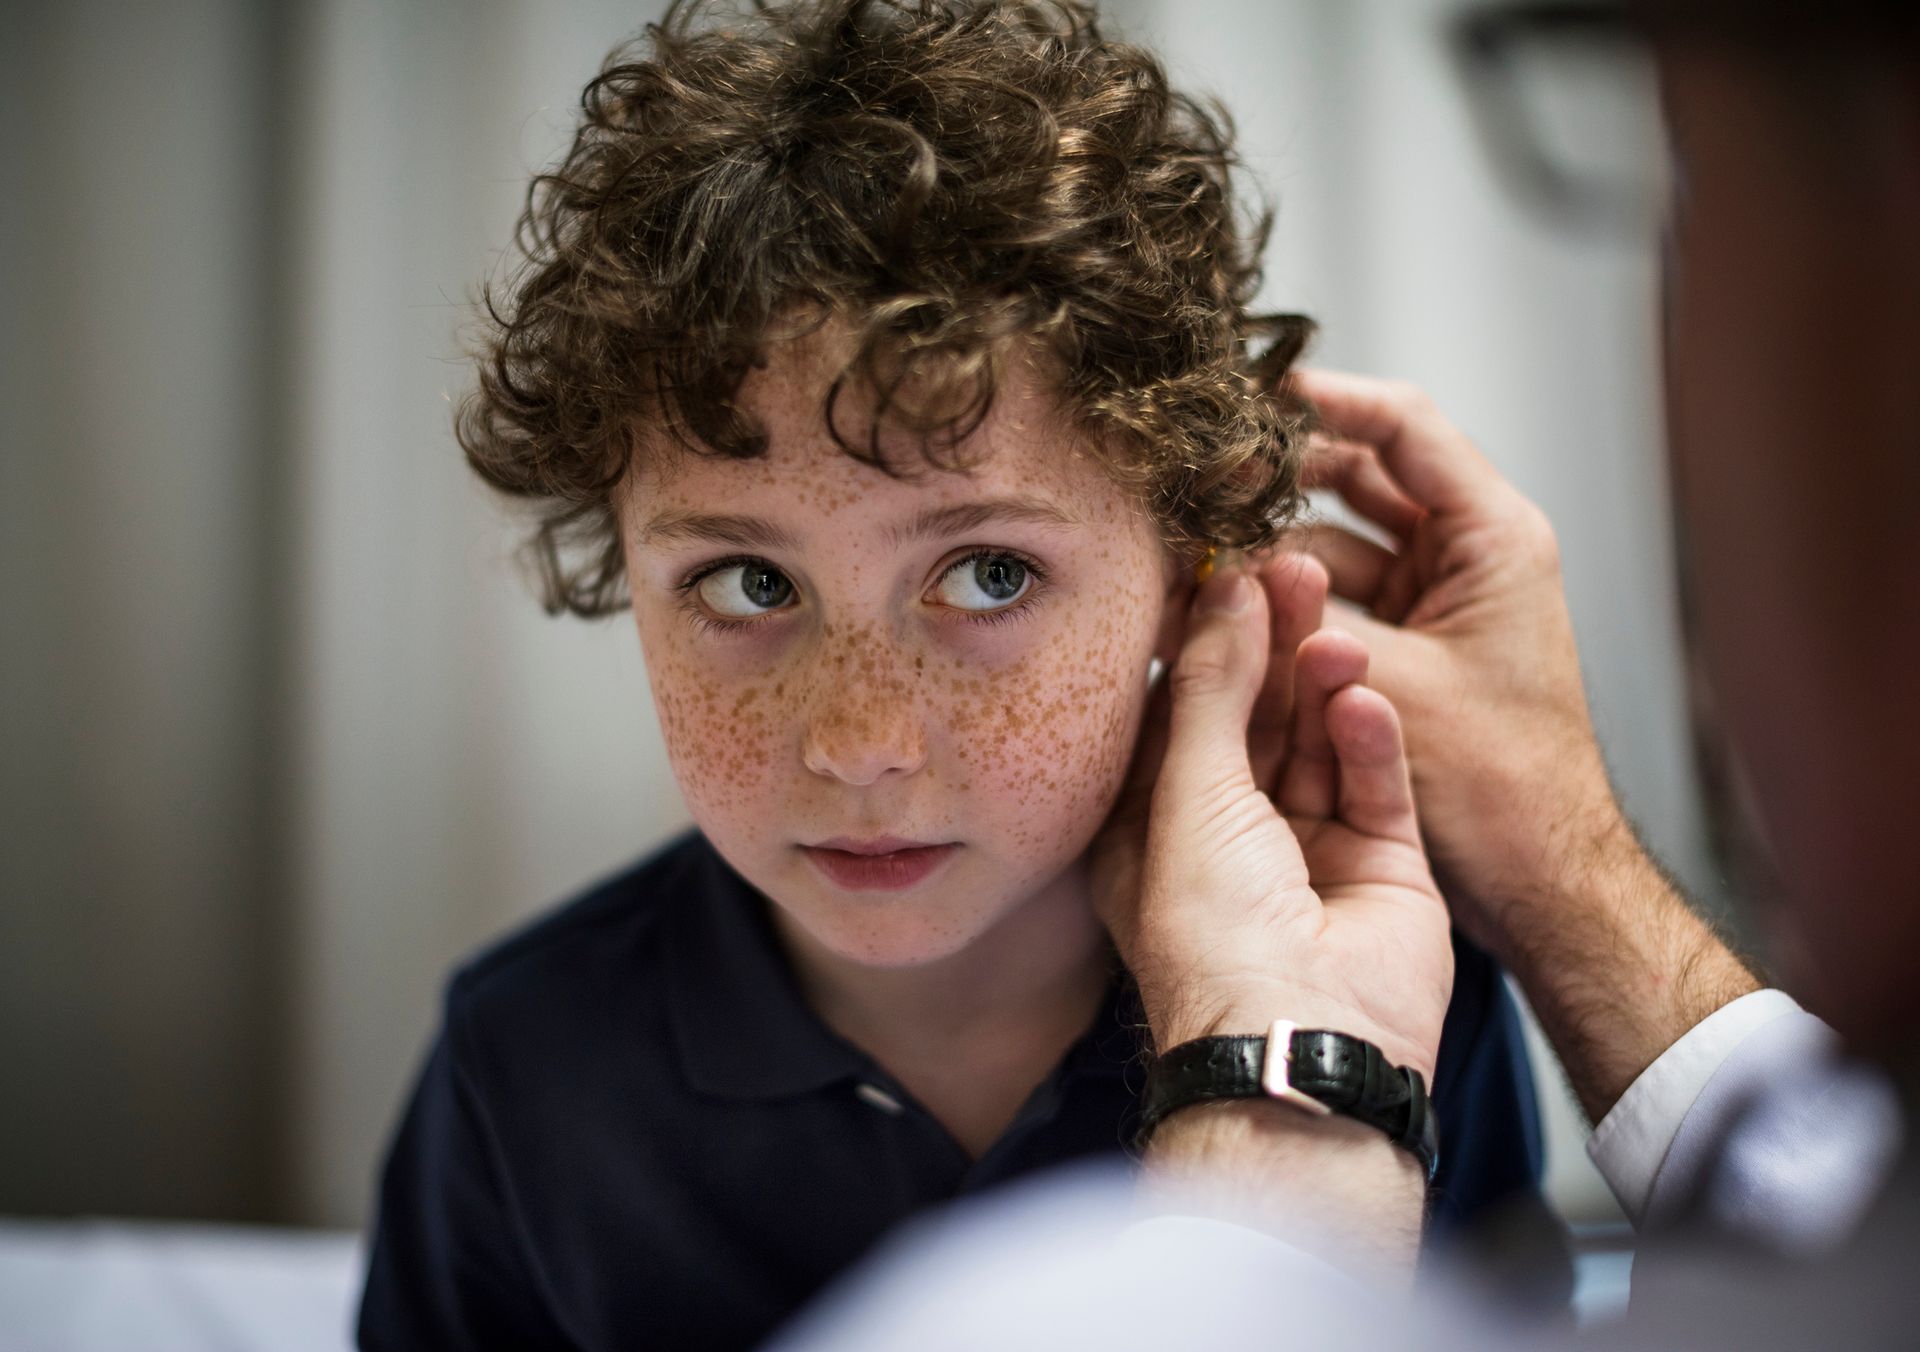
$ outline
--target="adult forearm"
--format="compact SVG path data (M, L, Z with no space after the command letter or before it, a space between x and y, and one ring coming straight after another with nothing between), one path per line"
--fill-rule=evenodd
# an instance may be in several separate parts
M1635 1078L1684 1034L1715 1010L1760 986L1751 973L1688 904L1675 885L1645 853L1623 816L1606 811L1562 841L1536 882L1517 886L1486 906L1495 952L1519 982L1568 1074L1577 1096L1594 1121L1604 1116Z
M1341 1116L1318 1117L1281 1103L1252 1099L1196 1105L1172 1114L1157 1128L1144 1160L1148 1190L1188 1214L1197 1210L1258 1227L1335 1262L1359 1263L1373 1276L1410 1281L1419 1246L1425 1203L1425 1180L1417 1160L1374 1128Z

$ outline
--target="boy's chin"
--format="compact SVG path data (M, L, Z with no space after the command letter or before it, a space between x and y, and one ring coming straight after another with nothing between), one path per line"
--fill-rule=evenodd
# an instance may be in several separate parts
M817 944L844 961L878 969L910 969L937 963L968 948L992 925L993 915L982 914L960 917L945 913L925 898L902 898L892 902L826 903L788 910L789 917Z

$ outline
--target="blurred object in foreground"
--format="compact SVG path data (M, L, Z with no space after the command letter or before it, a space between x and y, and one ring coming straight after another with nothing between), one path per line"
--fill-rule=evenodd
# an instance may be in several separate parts
M350 1346L350 1313L362 1260L357 1237L343 1234L202 1226L171 1226L99 1222L51 1223L0 1223L0 1350L29 1352L209 1352L210 1348L267 1352L342 1352Z

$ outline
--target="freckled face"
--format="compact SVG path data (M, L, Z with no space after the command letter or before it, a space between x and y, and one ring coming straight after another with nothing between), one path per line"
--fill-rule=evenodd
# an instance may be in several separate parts
M1117 796L1141 714L1167 587L1165 554L1147 514L1060 430L1050 395L1018 362L1001 383L992 413L966 444L973 470L893 479L843 453L822 422L823 399L838 363L818 337L780 345L744 382L740 400L770 434L769 454L747 462L674 452L649 439L619 497L633 607L671 764L696 822L730 863L826 947L852 960L891 967L929 962L959 951L1043 890L1065 883ZM885 838L948 846L925 876L904 886L850 887L807 846Z

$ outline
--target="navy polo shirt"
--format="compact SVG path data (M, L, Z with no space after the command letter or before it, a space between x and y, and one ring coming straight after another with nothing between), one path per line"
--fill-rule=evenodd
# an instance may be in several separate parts
M1094 1024L1028 1098L1003 1136L976 1162L873 1060L829 1030L801 1000L759 895L695 833L490 948L457 973L447 991L443 1023L386 1163L358 1329L363 1349L741 1349L757 1344L903 1219L925 1208L1057 1163L1124 1150L1142 1082L1129 984L1119 980ZM1540 1131L1513 1006L1491 961L1456 939L1457 978L1433 1084L1442 1151L1431 1223L1438 1240L1498 1207L1539 1206Z

